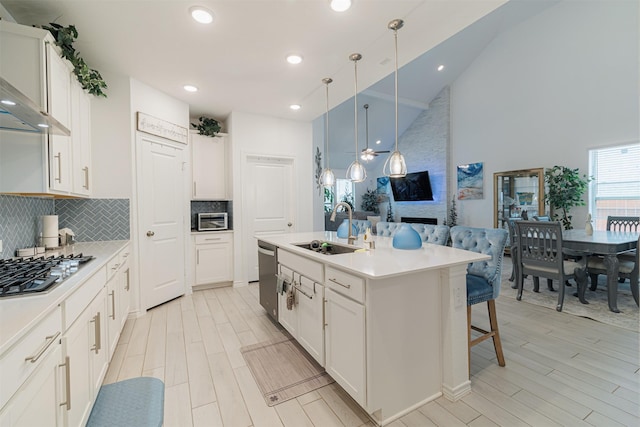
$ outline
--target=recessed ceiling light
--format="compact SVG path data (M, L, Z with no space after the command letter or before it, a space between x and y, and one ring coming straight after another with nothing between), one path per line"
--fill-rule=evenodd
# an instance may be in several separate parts
M204 24L208 24L213 22L213 13L209 10L201 6L194 6L189 9L191 15L194 20L200 23Z
M7 99L4 99L0 101L0 103L1 103L5 105L11 106L15 106L16 104L15 102Z
M347 10L351 7L351 0L330 0L330 5L332 9L333 10L337 12L343 12Z
M185 91L190 92L197 92L198 90L198 88L192 85L184 85L183 87Z
M303 59L301 55L295 54L289 54L291 55L287 55L286 59L288 63L296 65L301 63Z
M49 125L44 123L41 123L37 125L38 127L45 128L49 128Z
M381 140L378 140L374 143L379 144L381 143Z
M300 108L301 110L301 105L297 104L292 104L291 106L290 104L290 109L294 110L295 111L299 110Z
M445 65L440 65L437 67L437 71L443 71L445 67L443 66Z

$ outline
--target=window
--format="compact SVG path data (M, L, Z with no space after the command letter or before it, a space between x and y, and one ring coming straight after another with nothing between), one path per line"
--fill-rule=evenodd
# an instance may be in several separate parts
M354 186L353 182L347 179L336 179L336 196L335 203L345 201L349 201L354 211L355 209L354 190Z
M591 212L595 230L606 230L607 216L640 216L640 144L626 145L590 150L589 175L594 178L590 183L589 200L589 212Z

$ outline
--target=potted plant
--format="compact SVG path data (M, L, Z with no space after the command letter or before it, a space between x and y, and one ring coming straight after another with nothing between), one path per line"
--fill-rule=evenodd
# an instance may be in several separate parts
M74 25L70 25L66 27L56 23L50 23L50 26L42 26L42 28L49 31L53 36L55 40L55 44L61 49L62 57L70 61L74 68L74 73L82 87L91 94L97 96L106 97L104 90L108 86L98 71L94 69L90 69L83 58L82 58L72 45L78 36L78 32Z
M368 211L377 214L379 213L378 198L378 194L374 190L368 189L362 196L361 209L364 211Z
M206 117L199 117L199 123L197 124L191 123L191 126L198 130L199 134L205 136L214 137L221 131L221 127L218 121L214 119Z
M582 197L586 190L588 183L591 179L584 175L579 175L579 169L573 169L562 166L555 166L545 171L545 182L547 189L545 196L545 202L548 203L551 209L551 216L553 220L560 220L564 228L568 230L573 228L571 221L573 216L568 214L572 207L586 205Z

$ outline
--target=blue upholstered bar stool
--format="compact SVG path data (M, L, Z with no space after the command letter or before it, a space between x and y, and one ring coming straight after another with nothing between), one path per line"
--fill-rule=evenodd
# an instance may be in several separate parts
M415 223L410 225L419 233L421 238L423 242L440 245L446 245L449 237L449 227L444 225L423 224Z
M371 221L367 220L360 220L354 219L353 221L352 219L352 224L356 226L358 235L363 235L365 232L367 228L371 228Z
M403 223L397 222L387 222L381 221L376 224L376 234L379 236L392 237L402 224Z
M466 277L467 295L467 313L469 353L469 370L470 368L470 355L471 347L487 339L492 338L499 365L505 367L505 362L501 344L495 306L495 300L500 293L502 261L505 247L507 243L508 235L507 231L503 229L493 229L475 228L463 226L453 226L450 231L453 247L489 255L491 259L468 264ZM487 302L490 325L489 331L471 325L471 305ZM471 340L471 329L483 334L481 336Z

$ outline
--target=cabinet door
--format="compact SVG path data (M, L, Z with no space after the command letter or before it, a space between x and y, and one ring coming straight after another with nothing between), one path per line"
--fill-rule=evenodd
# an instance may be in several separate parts
M108 337L107 328L108 323L106 289L103 289L95 298L90 307L90 312L93 313L93 319L90 323L90 340L91 346L89 351L91 375L91 403L95 400L107 370L110 358L107 337Z
M315 283L306 277L302 277L297 285L301 289L297 291L298 331L298 341L317 362L323 367L325 363L324 338L324 323L323 308L324 288L321 284Z
M213 243L196 245L196 249L195 260L196 258L195 281L196 285L222 282L232 280L233 274L232 251L230 242L222 242L220 243Z
M298 333L298 313L295 301L291 310L287 308L287 291L282 294L278 293L278 321L293 337L297 339Z
M365 406L366 402L365 381L366 381L365 368L366 364L365 349L365 310L364 306L341 295L327 288L325 292L326 307L325 312L326 325L325 332L326 360L325 369L360 405Z
M208 137L200 135L192 134L192 158L193 170L192 199L208 200L227 199L226 160L225 137Z
M61 349L60 344L55 344L55 348L46 355L36 370L14 396L0 414L0 425L18 427L49 426L63 426L63 408L60 404L60 392L59 387L62 372L60 367Z
M71 133L72 155L72 192L76 194L87 196L91 194L91 145L90 122L90 95L86 93L78 82L72 82L71 103Z
M66 417L68 426L78 426L86 424L91 408L91 393L92 385L89 353L93 343L94 314L86 309L68 330L63 338L64 351L67 358L68 381L65 385L65 391L68 401Z
M116 273L107 284L106 314L107 338L107 351L110 359L113 354L117 345L121 330L121 298L122 288L120 284L121 274Z
M119 286L120 284L120 296L119 300L120 304L119 320L120 324L120 332L124 326L128 317L130 305L130 291L131 287L130 280L130 268L128 262L124 261L122 266L118 274L120 275Z
M51 44L46 43L47 76L48 110L49 114L68 129L71 129L71 116L70 97L72 76L75 80L75 75L72 75L72 70L70 63L64 59L60 57Z
M69 192L71 189L71 168L70 170L71 161L70 138L65 136L55 135L49 135L49 185L50 189L60 192Z

